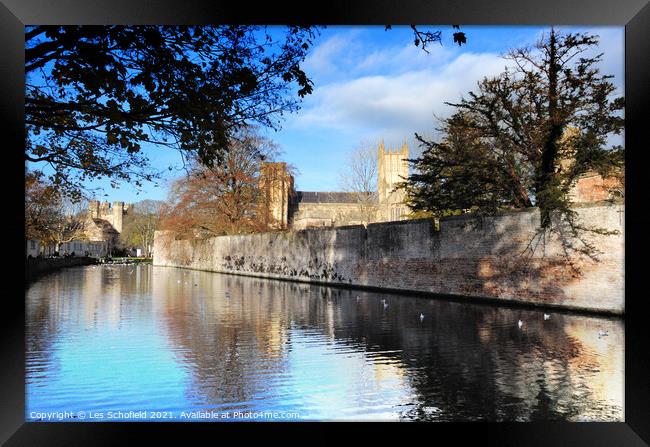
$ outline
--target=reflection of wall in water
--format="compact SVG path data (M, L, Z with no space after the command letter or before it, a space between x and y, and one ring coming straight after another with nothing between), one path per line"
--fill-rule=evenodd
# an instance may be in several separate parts
M533 416L551 419L580 415L588 419L592 413L602 420L622 420L623 361L622 350L623 327L619 320L553 314L550 320L544 321L542 312L455 303L431 300L425 309L417 298L400 297L390 301L390 295L379 295L373 303L362 295L361 308L373 325L363 325L353 306L346 308L342 315L347 316L339 324L336 338L361 341L372 349L390 351L405 364L419 372L415 377L410 377L411 384L422 391L424 397L434 389L440 394L420 400L421 417L456 421L462 413L471 418L490 420L530 420ZM388 339L379 323L384 317L376 301L382 296L389 297L391 310L400 309L393 317L391 328L396 334ZM431 332L426 333L416 317L422 310L426 315L423 324L431 328ZM598 328L608 329L611 338L597 339ZM611 415L603 416L600 407L611 408ZM526 322L521 330L516 326L519 318ZM426 409L436 408L436 412L429 414Z
M338 339L337 330L344 320L345 309L341 306L341 291L317 286L284 282L275 282L198 272L159 268L154 268L153 297L155 313L160 315L169 337L169 342L192 370L195 382L205 395L194 397L213 404L227 400L245 401L254 397L255 393L269 387L264 378L273 372L288 371L287 351L295 342L292 337L304 337L303 332L321 334L334 341ZM376 382L403 381L404 377L399 365L383 363L378 358L366 368ZM226 298L226 291L230 291L230 298Z

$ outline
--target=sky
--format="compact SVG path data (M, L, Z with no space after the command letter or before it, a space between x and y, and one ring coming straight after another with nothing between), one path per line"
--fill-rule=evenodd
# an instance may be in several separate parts
M435 138L436 118L448 116L451 110L444 101L455 102L472 90L482 78L500 74L508 62L501 56L510 49L534 44L548 27L462 26L461 30L466 33L468 43L460 47L453 43L453 30L450 25L419 27L423 30L442 30L442 43L428 45L429 54L414 45L412 32L408 27L394 26L389 31L379 26L333 26L323 29L302 66L314 84L313 93L304 99L298 112L287 116L281 130L265 133L281 147L280 161L291 163L297 170L295 181L297 189L308 191L341 191L340 174L349 153L361 144L376 144L383 139L387 147L397 148L404 141L408 142L411 157L420 153L414 138L415 133ZM107 182L97 182L92 186L105 186L102 200L135 202L145 199L165 200L167 194L167 184L175 177L182 175L180 154L172 150L159 148L146 148L154 169L164 170L173 165L159 186L146 183L139 193L133 187L124 184L118 189L112 189ZM605 53L600 67L603 73L614 75L613 81L622 96L624 92L624 27L559 27L565 31L586 31L600 36L599 52Z

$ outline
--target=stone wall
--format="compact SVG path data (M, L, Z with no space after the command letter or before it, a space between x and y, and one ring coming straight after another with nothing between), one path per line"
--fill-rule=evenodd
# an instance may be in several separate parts
M363 205L356 203L298 203L293 211L291 218L291 229L298 230L313 227L338 226L354 224L359 224L368 218L364 213ZM366 209L371 208L371 205L365 205Z
M167 233L157 232L154 245L154 265L191 268L201 270L340 285L362 286L390 290L478 298L619 314L624 313L624 262L623 205L590 204L576 208L583 224L618 232L614 235L588 234L588 240L602 252L597 262L583 256L566 257L557 236L549 237L544 240L535 239L539 218L538 209L510 212L481 221L469 216L458 216L441 219L438 231L430 219L391 222L357 226L219 237L206 240L173 240ZM527 247L535 247L534 255L525 254Z

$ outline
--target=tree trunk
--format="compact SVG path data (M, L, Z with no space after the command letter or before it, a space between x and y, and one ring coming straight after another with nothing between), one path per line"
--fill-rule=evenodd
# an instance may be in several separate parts
M550 211L553 208L551 202L555 193L554 188L555 167L558 150L558 141L562 134L563 124L559 114L557 93L558 83L558 72L559 70L556 53L557 49L557 42L554 29L552 28L549 45L549 68L548 77L549 81L548 100L548 105L549 117L547 137L542 152L536 189L541 218L541 224L542 228L547 228L550 224L551 220Z

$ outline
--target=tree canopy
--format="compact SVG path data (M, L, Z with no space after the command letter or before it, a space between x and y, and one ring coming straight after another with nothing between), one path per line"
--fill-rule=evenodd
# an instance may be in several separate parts
M44 245L55 244L57 251L60 244L77 239L85 239L85 214L81 209L81 203L73 204L68 201L52 183L45 179L41 172L27 172L25 186L25 239L37 240Z
M282 113L297 111L300 99L312 91L312 83L300 66L318 30L312 27L289 26L281 30L258 26L27 26L25 33L25 70L27 78L25 104L26 142L25 157L27 161L50 165L52 183L69 195L79 198L83 180L102 178L140 183L155 178L142 149L148 143L179 149L208 167L222 161L239 129L253 123L278 129Z
M263 231L268 229L265 220L265 211L258 184L261 165L264 161L271 161L277 153L277 148L271 141L257 134L254 129L248 128L240 131L232 143L230 149L221 164L207 167L195 160L188 175L179 179L173 183L168 201L162 208L160 227L164 230L171 231L178 237L208 237L227 234L238 234Z
M377 188L378 160L377 144L372 141L363 141L348 154L346 161L339 172L339 183L342 190L353 194L358 205L359 212L364 222L372 222L376 219L378 197Z
M624 124L622 114L624 99L618 96L610 75L601 74L597 66L603 54L589 55L598 42L598 37L587 34L562 34L551 28L535 46L512 50L505 57L513 63L501 75L479 81L478 89L456 103L447 103L455 108L455 112L441 122L442 139L433 142L416 134L424 149L422 156L411 161L415 172L400 186L406 190L408 203L412 210L440 215L451 210L465 210L490 215L503 208L523 208L537 206L541 209L541 228L550 228L553 215L558 215L575 230L580 226L574 222L575 213L570 208L569 190L580 175L593 170L606 176L623 170L624 148L609 143L611 136L622 132Z
M154 232L158 229L161 209L165 202L148 199L135 203L125 216L123 222L122 231L120 234L120 243L123 247L128 248L139 247L143 249L144 256L151 256L153 247Z

